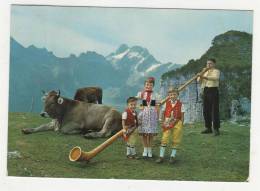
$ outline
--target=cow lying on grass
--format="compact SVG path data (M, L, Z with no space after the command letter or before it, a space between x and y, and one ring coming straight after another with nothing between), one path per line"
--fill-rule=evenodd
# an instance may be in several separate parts
M46 114L53 119L56 119L51 122L40 126L35 128L30 128L22 129L23 134L28 134L43 131L53 130L58 127L60 132L67 134L83 134L87 138L107 137L116 132L122 129L121 118L120 113L111 107L103 105L83 102L75 100L68 99L60 96L60 92L52 91L46 94L44 104L44 110Z

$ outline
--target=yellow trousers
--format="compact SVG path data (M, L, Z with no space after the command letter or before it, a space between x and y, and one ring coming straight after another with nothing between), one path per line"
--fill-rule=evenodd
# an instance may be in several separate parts
M138 135L136 128L134 131L129 137L127 141L127 145L131 147L134 147L135 146Z
M168 130L164 131L163 132L161 143L161 146L166 146L168 144L170 135L172 134L172 148L177 149L182 138L182 132L183 126L182 121L179 121L173 128Z

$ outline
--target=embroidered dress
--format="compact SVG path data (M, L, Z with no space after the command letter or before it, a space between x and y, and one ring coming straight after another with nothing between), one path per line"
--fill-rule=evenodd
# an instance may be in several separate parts
M157 134L158 132L158 127L157 129L158 123L158 112L155 106L156 102L156 98L155 93L151 92L147 92L146 91L142 92L139 92L137 96L137 98L142 100L143 106L143 110L139 113L138 118L139 123L138 130L139 134L143 135L144 134Z

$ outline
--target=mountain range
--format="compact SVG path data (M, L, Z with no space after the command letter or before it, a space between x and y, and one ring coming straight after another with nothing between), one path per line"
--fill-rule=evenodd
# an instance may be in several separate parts
M107 56L104 56L93 51L84 52L77 56L72 53L69 57L61 58L56 56L45 48L38 48L33 45L25 47L11 37L10 40L10 68L9 91L9 111L17 111L38 112L42 109L42 105L40 101L41 95L41 90L61 90L61 94L66 97L72 98L77 88L92 86L98 86L102 88L104 93L103 99L103 103L116 106L121 105L125 105L125 101L127 97L136 95L137 92L143 88L144 79L150 76L156 77L156 88L159 89L159 84L161 75L169 70L173 70L181 66L180 64L166 63L162 63L152 56L147 49L140 46L134 46L130 47L125 44L123 44L116 50Z

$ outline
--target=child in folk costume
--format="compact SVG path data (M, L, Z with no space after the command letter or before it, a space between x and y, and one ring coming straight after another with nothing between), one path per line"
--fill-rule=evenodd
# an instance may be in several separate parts
M148 157L148 158L152 158L152 146L153 136L157 134L158 132L157 128L158 122L158 111L156 107L156 97L154 91L153 93L153 89L155 82L155 80L152 76L145 81L144 87L144 91L138 92L137 97L137 98L142 100L142 106L143 108L138 117L139 124L138 129L139 135L141 135L144 149L142 156L145 158Z
M129 97L127 100L127 106L126 110L122 113L122 124L124 133L123 136L127 144L127 154L126 152L127 158L136 158L137 160L135 146L137 133L136 129L138 125L137 114L137 112L135 111L137 103L137 98L135 97Z
M162 126L163 133L161 141L160 152L160 156L158 160L155 162L159 163L163 162L165 151L165 149L169 141L169 138L172 132L172 151L170 157L170 163L174 163L177 151L177 149L181 140L184 118L184 106L178 98L178 90L173 88L169 88L168 93L168 98L163 106L164 108L164 118Z

